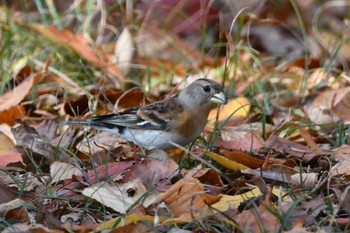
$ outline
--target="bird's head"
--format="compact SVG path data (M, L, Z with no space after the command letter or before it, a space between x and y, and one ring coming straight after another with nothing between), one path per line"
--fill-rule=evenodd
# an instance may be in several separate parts
M223 92L223 87L215 81L208 79L198 79L192 83L185 89L179 94L179 100L184 104L190 107L194 108L203 106L208 107L213 107L217 104L226 104L227 102L226 98Z

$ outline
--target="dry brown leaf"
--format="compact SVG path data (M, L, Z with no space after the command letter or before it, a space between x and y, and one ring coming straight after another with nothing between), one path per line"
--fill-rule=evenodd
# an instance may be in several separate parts
M48 176L44 175L43 175L39 177L33 174L32 172L28 172L24 174L11 174L10 176L10 173L0 172L0 182L1 182L7 186L12 188L19 189L19 188L25 191L33 191L40 186L45 186L46 188L46 182L49 178Z
M4 231L1 232L5 233L9 233L13 232L13 229L16 229L17 232L23 232L40 233L44 233L42 232L49 233L60 233L65 232L61 229L51 229L46 225L48 224L42 225L44 224L35 224L34 226L26 223L18 223L11 225L12 226L6 228ZM24 209L23 212L25 211Z
M158 67L162 69L174 71L182 75L186 75L186 62L178 62L168 61L169 59L177 61L180 59L182 60L186 58L191 62L192 66L205 65L214 65L218 62L207 53L203 54L202 52L195 48L189 43L179 37L173 33L169 33L169 31L164 30L154 24L150 25L146 24L144 30L141 31L135 39L135 43L138 51L141 57L148 57L143 61L140 62L146 63L145 65L153 67Z
M286 155L286 157L295 157L302 160L306 162L312 162L310 161L315 160L318 158L323 155L330 155L330 153L328 152L322 152L324 151L318 152L313 150L308 147L302 145L285 139L280 138L277 136L273 135L272 134L266 142L266 145L282 154Z
M57 43L70 48L77 52L81 56L85 59L101 69L106 71L111 77L117 77L120 81L125 82L125 77L119 68L114 64L110 63L111 56L103 53L103 51L91 47L85 37L81 35L75 35L69 31L65 30L60 30L54 26L45 26L37 24L34 24L30 26L38 32L49 39ZM117 88L119 85L115 80L111 80Z
M165 202L171 210L172 214L174 215L174 219L168 219L166 222L176 221L177 218L183 221L191 221L195 218L204 217L210 213L208 206L217 202L220 200L220 196L212 196L205 193L203 186L197 179L189 178L184 178L176 183L168 190L159 197L159 202Z
M104 164L92 169L87 172L87 177L83 176L77 176L77 179L82 183L86 185L93 184L96 182L101 181L105 181L103 180L109 179L113 181L117 181L121 179L122 179L123 175L124 172L128 171L129 168L133 166L134 161L120 161L122 162L117 162Z
M0 96L0 112L10 109L10 108L18 105L27 95L31 89L41 78L45 71L41 72L40 72L32 74L28 77L21 83L13 89L10 91Z
M13 163L19 162L23 164L23 160L21 154L12 150L15 148L15 145L11 139L1 132L0 133L0 167L6 167L8 164Z
M279 206L279 208L281 212L284 216L289 216L288 220L294 224L299 225L297 224L301 223L301 225L309 225L314 224L319 214L327 208L327 205L323 196L321 194L310 199L305 201L299 205L295 206L295 199L290 197L284 198ZM304 197L301 197L300 200L304 200Z
M241 172L245 174L248 174L256 176L261 176L264 178L271 180L289 183L292 183L291 178L292 175L296 174L296 170L295 172L292 168L282 165L278 164L273 164L275 165L271 165L266 169L262 170L258 169L252 169L242 170Z
M344 121L350 121L350 90L346 89L342 89L338 90L338 96L340 91L340 95L341 94L342 94L341 92L345 92L344 95L338 103L335 102L333 107L332 105L332 109L335 115Z
M305 227L301 226L293 226L291 230L287 231L284 232L287 233L312 233L315 231L310 230ZM319 229L317 229L317 233L327 233L326 231ZM347 220L347 224L348 222L350 220Z
M350 146L348 145L342 145L341 147L336 149L335 152L337 153L333 154L339 159L339 162L331 167L330 175L333 176L341 176L346 175L344 176L350 177Z
M18 195L19 191L13 188L11 188L0 182L0 204L2 204L7 203L16 199ZM4 205L0 205L0 212L0 213L4 210L2 209L1 209ZM6 204L5 206L7 207Z
M63 161L70 161L70 156L63 151L58 149L56 144L55 147L48 137L45 135L39 135L37 131L24 122L15 128L12 128L12 131L16 140L18 149L22 149L28 153L23 154L27 157L22 157L26 160L31 161L32 157L29 158L28 151L26 150L30 150L43 156L50 162L57 160Z
M346 175L344 176L350 177L350 162L348 158L341 158L339 162L333 166L332 167L330 173L331 176L341 176Z
M123 138L115 134L114 134L107 132L101 132L94 135L95 136L89 138L85 138L76 145L76 149L85 154L90 155L106 150L106 151L110 151L121 146L122 144L126 142Z
M316 151L320 152L322 151L318 145L317 145L308 129L300 129L300 134L310 148Z
M23 106L24 105L19 104L8 108L7 110L0 111L0 124L9 124L7 125L12 126L16 123L16 119L22 119L25 115L25 110Z
M71 179L73 175L79 176L82 174L82 170L73 165L68 163L59 162L55 162L51 164L50 169L51 182L54 183L63 180L67 179Z
M228 130L224 128L221 132L221 139L217 140L215 145L222 148L235 150L246 151L250 152L255 151L263 147L263 143L264 141L260 133L253 131L252 132L240 131L233 129ZM234 139L230 139L232 138L236 138Z
M311 189L315 188L315 186L318 180L319 173L297 173L291 176L291 180L292 184L299 187L301 186L307 189Z
M338 163L332 166L330 173L331 176L341 176L346 175L344 176L350 177L350 146L348 145L342 145L341 147L336 149L335 152L337 153L333 154L339 159Z
M199 176L195 176L194 178L196 178L202 183L212 185L218 187L223 187L224 185L218 172L215 171L211 169L202 169L207 171L205 172Z
M254 233L263 232L276 232L280 226L279 220L276 216L276 212L278 215L278 211L270 201L266 200L257 208L253 209L245 210L241 213L232 218L236 221L236 222L241 230L244 232L256 232Z
M18 231L22 232L19 229L23 229L23 232L27 231L28 226L27 224L30 220L30 218L33 218L33 214L28 211L26 210L28 210L25 206L31 205L33 203L27 202L22 199L17 198L7 203L1 204L0 207L0 214L9 222L16 223L25 223L22 228L22 226L17 228L18 224L11 224L9 228L9 229L6 230L2 229L2 232L13 232L14 228L12 227L16 227L16 231L18 232ZM36 232L34 231L29 231L32 232Z
M314 99L310 105L305 106L305 109L311 121L318 124L326 124L333 123L341 119L345 120L348 119L349 114L349 107L347 103L348 101L348 97L346 97L350 91L350 87L342 88L341 89L325 91L321 93Z
M154 187L158 191L164 191L168 189L171 183L172 178L179 173L179 167L177 163L169 159L163 162L159 160L153 159L146 159L133 166L130 170L130 172L126 173L123 179L123 182L127 182L131 181L135 179L139 179L146 187Z
M260 160L252 157L242 152L236 151L231 151L223 149L221 149L220 152L227 158L236 162L244 165L250 168L255 169L260 167L264 162L263 160Z
M15 145L11 139L1 132L0 133L0 154L9 153L14 149Z

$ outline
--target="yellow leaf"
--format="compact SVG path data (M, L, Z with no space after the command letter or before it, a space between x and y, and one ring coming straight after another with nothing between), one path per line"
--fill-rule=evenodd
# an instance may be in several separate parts
M229 117L236 118L246 118L250 110L251 105L248 99L244 97L238 97L238 98L231 100L225 105L222 106L220 110L219 119L218 119L220 122L225 120ZM210 113L208 119L208 120L212 120L216 118L217 113L217 109L213 109Z
M226 211L230 209L237 208L242 202L246 201L251 198L257 197L261 195L263 195L258 188L253 189L253 190L246 192L242 194L234 195L222 195L222 197L219 202L216 203L212 205L213 208L220 212L222 212ZM276 195L278 197L280 192L279 188L273 188L273 189L272 193Z
M136 223L140 221L149 221L153 222L154 220L154 216L144 215L128 215L124 217L120 217L113 219L112 219L104 223L103 223L96 228L96 230L100 231L114 227L118 227L125 226L131 224Z
M221 165L228 169L233 170L238 170L236 169L244 170L249 168L246 166L229 159L226 158L226 157L213 153L207 152L204 154L208 156L212 159L217 162Z

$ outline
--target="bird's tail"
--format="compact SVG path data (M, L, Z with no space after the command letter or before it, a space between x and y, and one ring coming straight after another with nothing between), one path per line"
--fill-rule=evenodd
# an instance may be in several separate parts
M77 120L79 121L65 121L61 123L62 125L75 126L84 126L93 128L97 130L100 130L115 133L121 134L124 131L125 127L107 123L102 121L93 121L95 120L87 121L81 121Z
M61 122L61 125L76 126L89 126L93 127L93 123L90 121L65 121Z

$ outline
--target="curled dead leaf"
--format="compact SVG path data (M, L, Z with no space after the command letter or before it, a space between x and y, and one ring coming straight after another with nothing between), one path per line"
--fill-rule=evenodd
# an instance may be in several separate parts
M177 218L186 221L192 221L194 218L203 217L209 214L209 206L219 201L221 197L219 196L212 196L205 193L203 186L197 179L189 178L184 178L179 181L172 186L169 190L159 196L159 202L165 202L171 210L174 216L174 219L168 219L166 222L176 221Z
M314 188L318 180L318 173L297 173L291 176L291 180L292 184L298 186L302 186L308 189L310 189Z
M0 112L10 109L10 108L18 105L27 95L31 89L41 78L44 73L45 72L40 72L32 74L28 77L21 83L12 90L0 96Z

